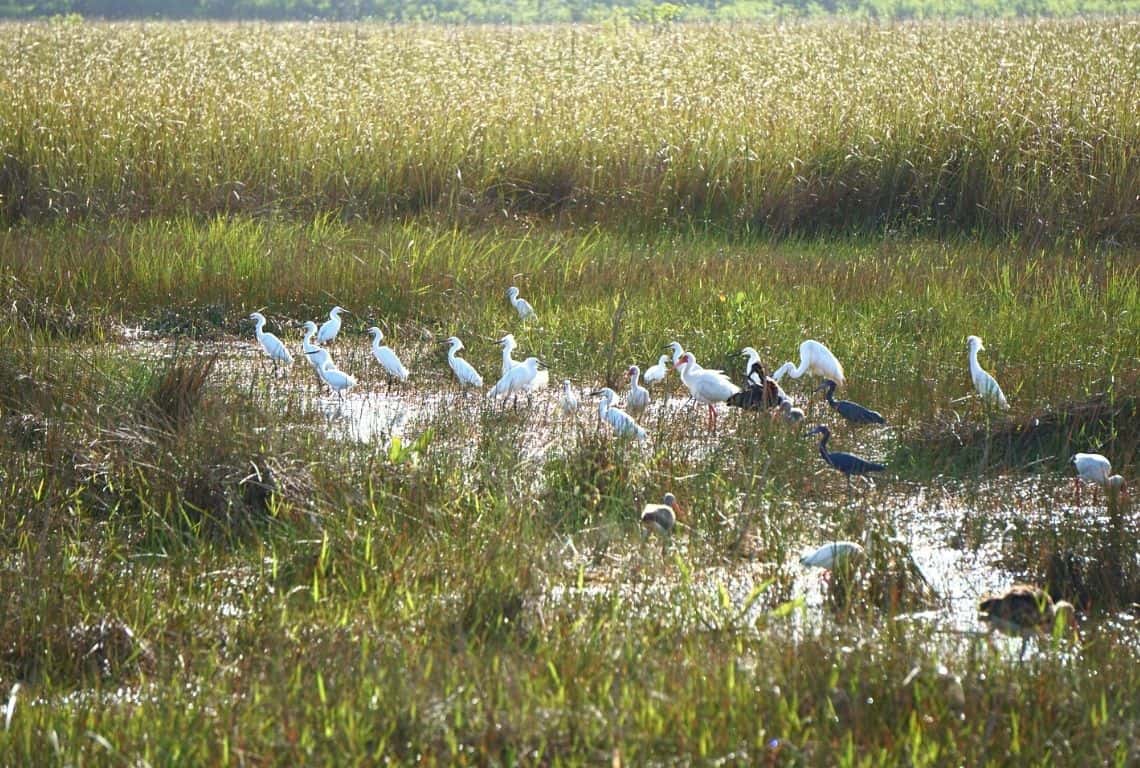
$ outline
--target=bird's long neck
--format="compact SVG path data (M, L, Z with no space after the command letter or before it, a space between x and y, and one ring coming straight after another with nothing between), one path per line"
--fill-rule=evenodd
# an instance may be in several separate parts
M258 318L255 322L255 333L258 338L262 337L264 334L264 328L266 324L266 318Z
M513 367L515 361L512 358L513 345L508 343L503 345L502 356L502 360L504 372Z
M683 349L679 345L673 347L672 360L673 363L676 364L684 353Z
M972 375L976 377L978 374L983 373L983 371L978 360L978 349L976 346L972 346L969 351L969 367Z
M638 370L634 370L631 374L631 378L630 389L636 389L639 385L640 372Z
M448 357L450 361L455 361L458 351L462 348L462 345L453 343L448 350Z
M833 384L827 386L826 391L826 398L828 403L833 407L837 404L834 397L835 387Z
M820 453L822 457L828 464L832 463L827 446L830 436L826 431L820 434L820 441L818 447Z

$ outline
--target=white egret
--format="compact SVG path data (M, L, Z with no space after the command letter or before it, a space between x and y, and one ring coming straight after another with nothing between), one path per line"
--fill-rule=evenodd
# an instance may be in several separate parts
M307 321L304 325L304 331L302 345L302 350L307 360L317 373L331 358L327 350L312 342L312 337L317 333L318 329L316 323L312 321Z
M995 405L1003 409L1009 409L1008 401L994 377L981 368L977 358L978 352L985 350L980 337L971 335L967 340L968 345L969 367L975 388L984 402L989 405Z
M689 354L691 361L691 371L696 372L704 369L697 363L695 356L691 353L687 353L677 341L672 341L664 348L672 350L672 358L673 368L676 368L679 361L684 354Z
M715 432L716 426L716 412L713 404L725 401L742 390L734 384L719 370L704 369L697 366L691 353L685 352L674 366L679 372L682 380L695 400L708 404L710 429Z
M276 335L263 331L267 320L260 312L252 312L249 317L255 322L255 335L260 345L273 362L274 372L276 372L279 364L291 366L293 362L293 358L284 344Z
M532 305L526 300L519 297L520 290L516 287L510 286L507 292L507 298L514 307L522 321L537 320L537 315Z
M639 425L633 417L613 404L617 396L614 390L608 387L593 391L593 396L600 396L599 407L599 417L607 423L619 437L631 437L641 441L647 440L648 435L646 430Z
M667 541L673 534L676 524L677 517L682 511L672 493L665 493L662 504L646 504L642 509L639 520L643 530L660 536Z
M1064 600L1054 602L1049 594L1039 587L1017 583L1001 593L984 595L978 602L979 618L1002 632L1023 638L1018 659L1023 656L1029 637L1044 632L1052 634L1060 623L1075 636L1078 632L1074 605Z
M342 371L336 367L330 359L318 372L321 377L339 397L343 398L343 392L357 385L357 380L352 376Z
M660 355L658 362L646 369L641 379L647 384L663 381L668 372L667 362L670 356L666 355Z
M848 569L858 565L865 555L864 548L860 544L849 541L836 541L825 543L813 552L800 557L800 564L806 567L815 567L829 570Z
M509 333L496 342L502 349L502 375L505 376L511 368L521 364L512 358L512 353L517 346L514 335ZM549 372L546 370L539 370L537 375L526 391L531 392L537 389L545 388L549 383Z
M1079 478L1105 488L1106 492L1116 492L1125 486L1124 478L1118 474L1111 474L1111 464L1108 458L1100 454L1092 453L1076 453L1071 460L1078 473ZM1074 479L1077 488L1079 504L1079 480Z
M631 383L625 399L626 410L635 417L639 417L649 405L650 397L648 390L639 384L640 370L637 365L633 365L626 371Z
M489 393L489 397L504 397L509 394L517 394L521 392L530 392L539 372L538 368L539 360L535 357L530 357L514 366L503 375Z
M340 317L340 313L349 312L338 305L333 307L329 314L329 319L322 324L317 333L316 341L320 344L326 344L332 342L336 337L340 331L342 322Z
M409 375L408 371L391 348L385 345L381 346L383 334L380 328L373 326L367 330L372 336L372 352L374 356L390 377L398 380L406 383Z
M562 392L559 402L559 406L563 414L569 416L577 412L579 405L579 400L573 389L572 385L569 379L562 381Z
M831 351L823 344L817 341L809 339L802 342L799 349L800 355L800 363L797 367L790 361L785 363L773 373L772 378L778 382L785 374L797 379L809 372L815 375L832 379L842 387L845 383L845 377L842 365Z
M465 347L459 337L451 336L444 342L450 345L448 352L448 363L462 387L483 387L483 379L469 362L457 356L458 351Z

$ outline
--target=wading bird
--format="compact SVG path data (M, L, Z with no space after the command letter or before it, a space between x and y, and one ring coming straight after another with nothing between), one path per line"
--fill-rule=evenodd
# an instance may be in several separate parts
M668 545L676 526L677 517L682 511L672 493L665 493L662 504L647 504L643 507L639 519L643 532L655 534L663 539L663 550Z
M489 393L489 397L504 397L510 394L516 395L521 392L530 392L539 373L537 357L529 357L514 366L503 375Z
M849 489L852 474L863 476L872 472L885 471L885 465L869 461L848 453L840 452L831 452L827 450L827 444L830 438L830 429L824 425L819 425L807 433L808 437L819 434L821 438L818 446L820 455L827 464L846 475Z
M357 384L357 380L352 376L335 367L335 365L330 359L318 372L321 377L338 396L343 400L343 393Z
M879 413L851 401L834 399L834 394L836 387L836 382L830 379L824 379L816 391L826 390L827 403L846 420L856 424L886 424L885 418Z
M367 330L372 336L372 352L375 358L389 376L389 387L391 383L391 379L395 379L405 383L409 375L408 371L391 348L387 345L381 346L383 334L380 328L373 326Z
M747 388L729 398L725 403L730 406L755 411L768 410L788 399L786 395L775 381L765 375L762 364L757 360L750 365L746 378Z
M1001 388L993 376L981 368L977 358L979 350L984 352L985 348L980 337L971 335L967 340L968 346L969 368L975 388L982 400L988 405L995 405L1003 409L1009 409L1009 404Z
M650 397L648 390L639 384L640 370L637 365L633 365L627 370L627 375L630 381L629 390L625 399L626 410L635 417L639 417L649 405Z
M1124 478L1118 474L1111 474L1111 463L1104 455L1093 453L1076 453L1071 460L1078 473L1080 479L1093 483L1105 489L1106 493L1120 491L1125 485ZM1076 487L1079 505L1080 493L1080 485L1079 480L1075 478L1074 483Z
M979 618L998 630L1022 638L1019 654L1019 660L1023 657L1029 637L1043 632L1052 633L1062 622L1067 629L1075 633L1077 629L1074 605L1064 600L1054 602L1047 592L1033 585L1017 584L1001 593L984 595L978 602Z
M329 314L329 319L324 322L318 330L316 339L318 344L326 344L332 342L338 334L341 328L342 322L339 314L349 312L338 305L333 307Z
M457 356L458 352L464 348L462 341L455 335L443 342L450 345L447 353L449 365L453 371L461 387L473 387L477 388L483 386L483 379L469 362Z
M616 434L620 437L634 438L643 442L648 436L646 430L639 425L633 417L613 404L617 396L613 389L605 387L590 393L594 396L599 396L599 418L609 424Z
M822 377L833 379L841 386L845 385L845 377L842 365L831 351L823 344L817 341L809 339L802 342L799 349L800 355L800 363L798 367L789 361L785 363L773 373L772 378L778 381L786 374L797 379L809 372Z
M687 353L677 341L672 341L664 348L672 350L672 358L673 368L677 368L677 364L683 355L688 354L691 359L691 371L696 372L704 369L697 363L694 355Z
M276 374L279 365L292 366L293 358L282 341L276 335L263 331L267 319L259 312L252 312L249 317L255 322L255 335L259 343L272 362Z
M514 335L509 333L496 342L502 349L502 364L501 375L505 376L510 369L520 364L512 358L512 352L518 347ZM530 392L536 389L545 388L549 383L549 374L547 370L539 370L537 375L526 390Z
M709 412L709 427L714 433L716 429L716 412L713 404L726 401L741 390L726 377L721 371L701 368L694 369L696 365L691 353L684 352L674 366L679 372L682 380L695 400L707 404Z
M804 411L800 408L795 406L790 399L784 399L780 401L780 407L783 418L788 422L793 424L802 421L805 417Z
M562 393L559 400L559 407L564 415L570 416L576 413L579 407L579 400L573 389L572 385L569 379L562 381Z
M304 325L304 331L302 343L302 350L306 358L310 364L319 375L320 368L324 367L325 363L331 360L329 353L318 345L312 342L312 337L317 333L318 329L316 323L312 321L306 321Z
M657 363L649 367L643 374L642 379L646 384L650 384L663 381L668 372L667 363L669 355L661 355Z
M826 543L813 552L800 558L800 564L806 567L815 567L828 570L847 569L851 568L858 564L865 556L864 548L860 544L849 541L837 541Z
M516 287L512 286L508 288L507 297L523 321L537 320L537 315L532 305L526 300L519 297L520 290Z

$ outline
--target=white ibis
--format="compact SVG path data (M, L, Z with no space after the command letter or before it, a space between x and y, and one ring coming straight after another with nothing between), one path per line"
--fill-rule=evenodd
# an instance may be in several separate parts
M477 388L483 386L483 379L470 363L456 355L464 346L462 342L457 336L451 336L444 342L450 345L447 355L449 364L459 382L461 387L473 387Z
M318 344L326 344L332 342L338 334L341 328L342 322L339 314L349 312L339 306L334 306L330 311L328 320L323 323L318 330L316 339Z
M600 397L599 406L599 417L609 425L619 437L631 437L641 441L647 440L648 435L646 430L639 425L633 417L613 404L617 396L612 388L606 387L594 391L590 394Z
M967 340L968 346L969 368L975 388L982 400L988 405L995 405L1002 409L1008 410L1010 406L1001 388L993 376L981 368L977 358L979 350L984 352L985 348L980 337L971 335Z
M489 397L504 397L510 394L516 395L521 392L530 392L539 372L538 366L539 362L537 357L530 357L513 367L504 374L489 393Z
M1008 634L1022 636L1019 659L1023 656L1029 636L1043 632L1053 633L1058 624L1063 622L1070 631L1077 631L1074 605L1064 600L1054 602L1049 594L1039 587L1017 583L1003 592L983 596L978 603L979 619L987 622L992 627Z
M660 355L658 362L646 369L641 379L647 384L663 381L668 372L667 362L670 356L666 355Z
M639 384L640 370L637 365L631 365L626 374L630 381L629 390L625 399L625 408L632 416L637 417L641 416L649 405L650 397L648 390Z
M249 317L255 322L255 335L262 348L272 361L275 374L279 365L292 366L293 358L284 344L276 335L263 331L267 320L260 312L252 312Z
M304 325L304 331L302 343L302 350L306 358L318 374L320 370L331 358L327 350L312 342L312 337L316 334L318 329L316 323L312 321L306 321Z
M798 367L791 362L786 362L772 374L772 378L779 381L785 374L797 379L810 372L815 375L833 379L842 387L845 383L845 377L842 365L832 352L823 344L817 341L809 339L802 342L799 349L800 355L800 362Z
M710 428L715 433L716 425L716 412L713 404L726 401L741 390L720 371L700 368L694 371L695 361L691 353L684 352L674 367L679 370L682 381L689 390L694 399L708 405Z
M825 378L816 391L826 390L826 398L829 406L849 422L856 424L886 424L886 420L880 413L848 400L835 400L834 395L836 387L836 382Z
M318 372L321 377L338 396L343 399L343 393L357 384L357 380L352 376L342 371L336 367L330 359Z
M391 348L386 345L381 345L383 334L380 328L374 326L367 329L372 338L372 352L374 357L390 377L389 383L392 378L406 383L409 375L408 371Z
M508 288L507 297L523 321L537 320L537 315L532 305L526 300L519 296L520 290L516 287L512 286Z
M579 407L579 399L574 391L570 380L567 379L562 381L562 393L559 400L559 407L564 415L570 416L576 413Z
M1126 485L1124 479L1120 474L1111 475L1111 464L1108 458L1100 454L1092 453L1076 453L1071 460L1078 473L1080 479L1093 483L1105 489L1106 493L1118 491ZM1075 480L1077 487L1079 500L1079 481Z
M502 349L502 375L505 376L511 368L521 364L512 358L512 353L517 347L517 343L513 334L508 333L496 342ZM545 388L549 383L549 374L547 370L539 370L537 375L526 390L530 392L536 389Z
M865 556L864 548L860 544L849 541L835 541L826 543L811 553L801 557L800 564L806 567L814 567L830 570L850 568L858 564Z

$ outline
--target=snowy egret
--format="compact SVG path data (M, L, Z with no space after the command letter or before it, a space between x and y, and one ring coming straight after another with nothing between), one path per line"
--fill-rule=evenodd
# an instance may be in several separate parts
M650 384L663 381L668 372L667 363L669 355L660 355L658 362L647 369L643 374L642 379L646 384Z
M506 376L510 369L520 364L512 358L512 354L517 345L514 335L508 333L496 342L502 349L502 376ZM549 372L545 370L539 370L537 375L527 388L527 392L546 387L549 383Z
M678 363L683 355L689 354L691 361L691 372L697 372L704 369L697 362L695 356L691 353L687 353L677 341L672 341L664 348L672 350L672 358L673 368L676 368Z
M848 421L857 424L886 424L885 418L879 413L851 401L845 400L835 400L834 395L836 387L836 382L830 379L825 378L816 391L826 390L826 397L830 407Z
M849 541L837 541L826 543L813 552L800 558L800 564L806 567L816 567L829 570L849 568L858 564L864 557L865 553L864 549L860 544Z
M772 374L772 378L778 382L785 374L797 379L809 372L816 375L833 379L841 386L845 385L845 377L842 365L831 351L823 344L817 341L809 339L802 342L799 349L800 355L800 363L798 367L791 362L786 362Z
M647 439L648 434L636 421L633 417L619 408L612 405L617 396L611 388L607 387L593 391L592 395L601 397L599 404L599 417L608 423L619 437L633 437L640 441Z
M644 413L650 402L649 390L639 384L640 370L637 365L632 365L626 373L630 380L629 390L626 396L625 403L626 410L636 418Z
M514 366L503 375L489 393L489 397L504 397L509 394L517 394L521 392L530 392L539 372L538 366L539 362L537 357L530 357Z
M1074 605L1064 600L1054 602L1049 594L1039 587L1023 584L1016 584L1001 593L984 595L978 602L979 618L991 626L1008 634L1023 637L1018 659L1023 656L1029 637L1042 631L1052 633L1062 622L1069 631L1077 631Z
M368 333L372 335L372 353L379 363L390 376L389 385L393 378L403 382L407 381L409 373L392 349L388 345L381 346L383 334L380 328L373 326L368 329Z
M994 377L981 368L977 358L978 352L986 350L979 336L969 336L967 340L968 345L969 367L975 388L984 402L989 405L996 405L1002 409L1009 409L1008 401Z
M327 350L312 342L312 337L317 333L318 329L316 323L312 321L307 321L304 325L304 331L302 343L302 349L308 362L312 365L315 371L319 373L320 370L331 358Z
M537 320L537 315L532 305L526 300L519 297L520 290L516 287L510 286L507 292L507 298L514 307L522 321Z
M801 421L805 418L805 414L802 409L794 406L793 402L789 399L780 400L780 407L783 418L790 423L797 423Z
M444 342L450 345L447 355L449 364L459 382L461 387L483 387L483 379L469 362L457 356L458 352L465 347L459 337L451 336Z
M842 452L831 452L827 450L827 444L830 438L830 429L824 425L819 425L807 433L808 437L818 434L822 436L818 446L821 457L828 465L838 470L847 476L848 486L849 488L851 475L865 475L871 472L884 471L887 467L882 464L871 462L851 454Z
M260 312L253 312L249 316L255 323L255 333L257 340L265 352L272 359L275 374L279 363L290 367L293 362L293 358L284 344L276 335L263 331L267 320Z
M559 407L563 414L567 416L573 415L579 409L579 400L573 389L572 385L569 379L562 381L562 392L559 402Z
M1100 454L1092 453L1076 453L1071 460L1078 473L1079 478L1105 488L1106 493L1118 491L1125 486L1124 478L1119 474L1111 475L1111 464L1108 458ZM1073 480L1077 488L1079 504L1079 480Z
M747 388L729 398L726 404L730 406L754 411L767 410L779 404L788 399L779 386L774 380L764 374L762 365L757 359L750 367L746 376Z
M339 397L343 398L343 392L357 385L357 380L352 376L342 371L336 367L330 359L318 372L321 377Z
M336 337L340 330L342 322L340 317L340 313L347 313L348 311L339 306L334 306L329 314L329 319L322 324L318 330L316 339L319 344L326 344L332 342Z
M707 404L709 411L710 429L715 432L716 426L716 412L713 404L726 401L741 390L726 377L721 371L701 368L694 371L695 361L691 353L684 352L674 366L679 372L682 380L695 400Z
M643 508L640 515L640 524L645 531L653 533L668 540L672 535L676 525L677 515L682 512L672 493L665 493L662 504L646 504Z

